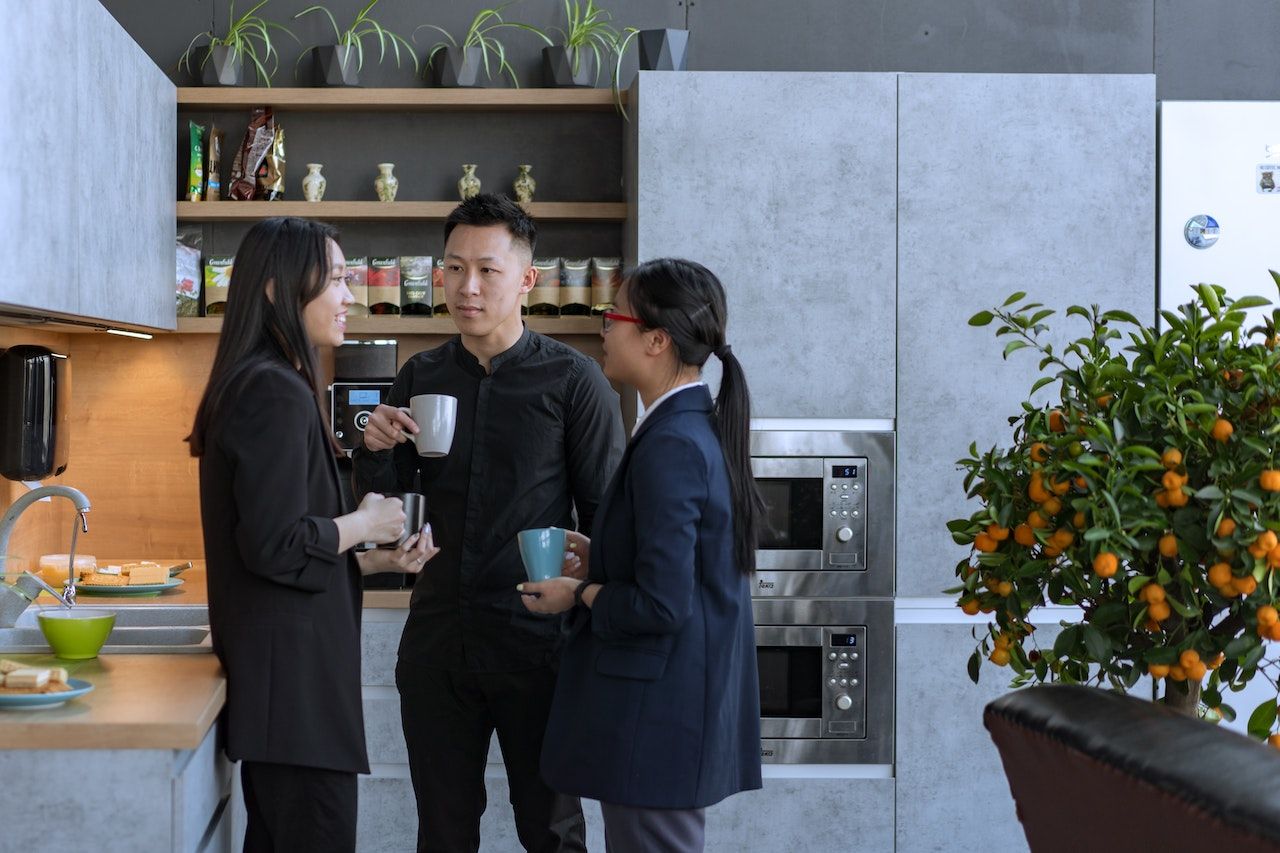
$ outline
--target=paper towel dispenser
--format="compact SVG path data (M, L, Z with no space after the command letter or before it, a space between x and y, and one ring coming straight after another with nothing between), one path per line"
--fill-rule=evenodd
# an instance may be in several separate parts
M39 480L63 473L67 466L69 443L70 364L67 357L40 346L19 345L0 352L0 476L14 480Z

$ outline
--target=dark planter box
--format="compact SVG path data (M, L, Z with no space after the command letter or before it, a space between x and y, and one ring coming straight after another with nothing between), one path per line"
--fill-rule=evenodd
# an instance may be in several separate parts
M196 64L192 68L193 73L203 86L236 86L245 85L244 58L240 53L227 46L200 49L193 58Z
M483 87L480 75L483 70L482 52L480 47L470 47L462 48L448 47L436 53L432 60L432 71L436 85L444 87Z
M687 54L689 31L681 29L654 29L640 31L638 35L639 47L639 67L643 70L666 70L685 71L687 66Z
M542 48L544 84L550 87L594 87L598 77L594 54L589 51L577 51L577 72L574 71L573 54L562 46Z
M344 47L337 45L324 45L313 48L313 81L315 86L332 87L359 87L357 66L359 56L355 46Z

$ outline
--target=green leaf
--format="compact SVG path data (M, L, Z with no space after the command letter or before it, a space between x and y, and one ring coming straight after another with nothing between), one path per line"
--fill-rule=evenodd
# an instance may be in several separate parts
M1018 291L1012 294L1003 302L1001 307L1007 307L1026 297L1026 292Z
M1236 310L1267 306L1273 304L1262 296L1246 296L1234 301L1231 307Z
M1196 284L1195 289L1199 294L1210 314L1216 316L1221 312L1221 307L1216 290L1212 284Z
M1212 485L1208 485L1195 492L1195 497L1206 500L1217 500L1223 498L1223 492L1216 486Z
M1125 311L1119 310L1108 310L1101 315L1102 319L1109 320L1117 320L1125 322L1135 326L1143 325L1131 314Z
M1106 662L1110 658L1112 646L1110 639L1092 624L1086 624L1084 628L1084 643L1091 657L1098 662Z
M1048 377L1043 377L1035 382L1031 388L1028 396L1034 395L1038 390L1055 381L1055 377L1050 376Z
M979 675L981 660L979 653L975 650L968 660L967 668L969 677L973 683L977 684L979 681Z
M1250 503L1260 506L1263 504L1263 498L1253 491L1242 489L1235 489L1232 494L1234 498L1242 499Z
M1217 709L1223 720L1227 722L1233 722L1237 718L1237 714L1234 708L1230 705L1223 703L1219 703Z
M1224 650L1224 654L1226 658L1234 659L1238 658L1253 648L1261 645L1260 639L1256 636L1252 634L1245 634L1230 641Z
M1166 600L1173 609L1186 619L1197 618L1201 615L1199 611L1193 607L1182 603L1177 599L1171 595L1167 595Z
M1097 527L1089 527L1083 535L1084 541L1089 542L1101 541L1110 537L1115 532L1107 528Z
M1183 411L1190 415L1198 415L1215 414L1217 411L1217 406L1213 404L1203 403L1191 403L1183 406Z
M1061 632L1055 640L1053 648L1053 655L1058 658L1068 657L1076 644L1079 631L1079 625L1072 625L1067 627Z
M1021 340L1015 340L1008 343L1004 348L1003 357L1006 358L1013 352L1031 346L1028 342Z
M1066 311L1066 315L1069 316L1075 315L1083 317L1087 320L1090 319L1090 315L1086 308L1076 305L1072 305Z
M1251 714L1247 725L1247 729L1250 735L1260 740L1265 740L1271 732L1276 720L1277 708L1275 699L1268 699L1259 705Z

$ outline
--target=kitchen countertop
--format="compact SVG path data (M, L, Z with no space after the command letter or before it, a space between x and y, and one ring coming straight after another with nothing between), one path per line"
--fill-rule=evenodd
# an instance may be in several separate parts
M0 709L0 749L194 749L201 744L226 701L226 680L214 655L104 655L89 661L62 661L50 655L2 655L7 659L38 666L65 666L70 676L90 682L96 689L59 707L28 711Z
M192 559L192 568L185 571L178 577L184 581L183 585L152 596L118 596L81 594L77 600L77 606L140 605L150 604L207 606L208 600L207 594L205 561L201 559ZM367 608L384 609L408 609L411 590L366 590L363 595L363 606ZM98 559L99 564L122 563L141 559L137 557ZM155 562L171 566L186 561L182 559L162 559L147 557ZM45 605L55 605L55 600L47 593L43 593L38 602Z

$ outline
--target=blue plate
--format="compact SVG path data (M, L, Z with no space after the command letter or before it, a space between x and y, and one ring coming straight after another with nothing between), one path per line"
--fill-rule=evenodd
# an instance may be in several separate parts
M85 584L76 584L77 593L98 596L131 596L154 595L166 590L174 588L183 584L183 578L170 578L165 582L154 584L145 584L118 586L108 586Z
M48 708L60 706L69 700L86 694L95 688L92 684L81 679L69 678L67 683L72 689L64 692L40 694L0 694L0 709L30 710Z

